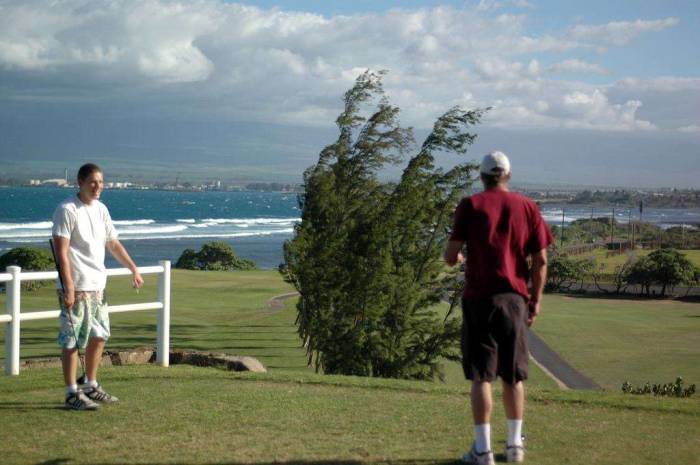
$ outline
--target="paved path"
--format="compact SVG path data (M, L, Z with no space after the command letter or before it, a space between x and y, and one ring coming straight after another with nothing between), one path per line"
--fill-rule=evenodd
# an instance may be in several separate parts
M603 388L592 380L572 367L555 352L538 336L532 330L528 330L528 343L530 351L530 355L535 364L543 370L548 376L554 380L561 389L579 389L598 390ZM273 297L268 301L269 311L278 311L284 309L283 300L298 296L298 292L293 292Z
M603 388L570 365L555 352L533 331L529 329L528 334L528 343L532 359L539 367L563 389L578 389L599 390Z

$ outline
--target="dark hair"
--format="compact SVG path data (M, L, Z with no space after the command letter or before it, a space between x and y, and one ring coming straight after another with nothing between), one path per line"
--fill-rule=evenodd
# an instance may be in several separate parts
M499 175L481 173L481 179L484 184L486 188L491 188L496 186L503 180L504 176L503 174Z
M86 163L80 167L78 172L77 177L80 181L83 181L92 174L96 172L102 173L102 169L98 165L91 163Z

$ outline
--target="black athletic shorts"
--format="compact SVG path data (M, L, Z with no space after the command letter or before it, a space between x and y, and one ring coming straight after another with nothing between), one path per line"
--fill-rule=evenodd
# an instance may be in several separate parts
M481 300L463 301L462 351L464 373L467 379L478 381L493 381L498 375L504 381L510 384L527 379L528 375L528 365L527 324L528 310L525 298L518 293L502 293Z

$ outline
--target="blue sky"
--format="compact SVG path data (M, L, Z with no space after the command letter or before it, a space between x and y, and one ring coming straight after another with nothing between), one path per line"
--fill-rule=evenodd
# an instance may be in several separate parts
M700 1L591 1L581 2L524 0L435 1L255 1L240 3L217 0L148 0L0 1L0 177L20 173L23 160L48 167L79 163L88 157L123 170L148 164L250 177L298 180L323 145L334 138L333 122L340 109L340 97L363 69L388 69L385 86L389 99L402 108L402 122L415 127L419 138L449 106L493 107L483 122L471 157L478 158L484 150L509 148L516 179L525 182L651 187L697 187L700 169Z

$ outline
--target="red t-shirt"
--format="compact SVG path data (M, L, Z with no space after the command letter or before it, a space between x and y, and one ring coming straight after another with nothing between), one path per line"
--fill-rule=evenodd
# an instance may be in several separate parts
M544 249L553 242L552 234L541 215L538 206L524 195L500 190L488 190L461 200L455 212L454 225L450 240L465 241L467 245L464 298L471 300L489 297L498 293L515 292L529 298L528 285L529 271L526 259L530 255Z

